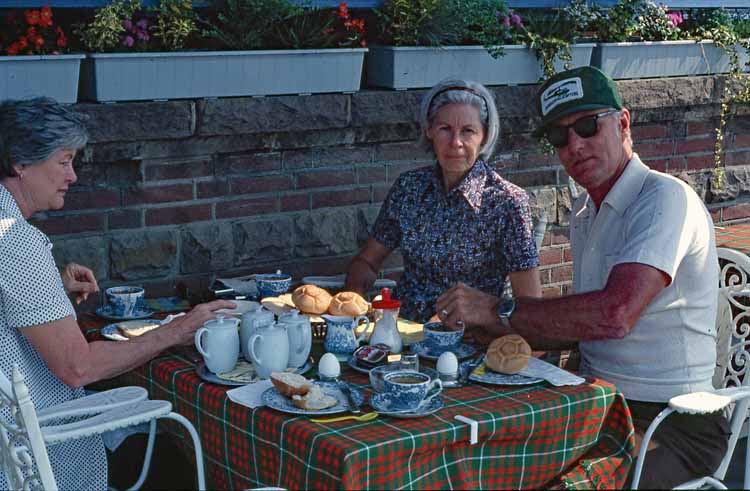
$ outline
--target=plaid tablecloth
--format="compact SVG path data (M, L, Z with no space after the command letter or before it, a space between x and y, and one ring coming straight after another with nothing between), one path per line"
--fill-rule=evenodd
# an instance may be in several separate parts
M289 415L267 408L251 409L231 402L226 395L227 387L204 382L196 374L195 363L183 354L169 353L117 378L116 384L144 386L152 398L170 400L175 410L193 422L202 440L209 489L240 489L270 485L294 489L423 489L427 488L456 489L541 488L555 484L569 489L622 488L631 463L633 445L632 422L623 397L611 384L597 380L574 387L553 387L546 383L528 386L502 387L475 384L443 392L445 408L433 415L417 419L380 418L369 422L348 421L330 424L311 423L308 417ZM454 419L457 414L479 421L479 443L469 444L469 426ZM368 377L351 371L346 378L369 394ZM102 323L84 315L80 320L89 338Z

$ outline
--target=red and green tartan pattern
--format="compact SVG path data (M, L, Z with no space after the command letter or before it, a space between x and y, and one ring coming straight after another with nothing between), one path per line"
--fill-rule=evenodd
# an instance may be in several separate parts
M608 489L622 487L630 467L633 447L632 423L623 396L609 383L593 380L579 386L555 387L545 384L511 387L473 385L443 391L445 408L431 416L415 419L396 419L382 416L371 422L348 421L330 424L311 423L308 417L284 414L268 408L250 409L231 402L225 394L228 388L201 381L192 362L176 354L167 354L118 378L116 382L147 387L152 398L170 400L175 410L193 422L202 440L208 485L212 489L240 489L263 486L279 486L291 489L466 489L541 488L557 480L568 489ZM458 414L479 421L479 443L469 445L469 426L453 418ZM352 372L346 378L369 394L368 377Z

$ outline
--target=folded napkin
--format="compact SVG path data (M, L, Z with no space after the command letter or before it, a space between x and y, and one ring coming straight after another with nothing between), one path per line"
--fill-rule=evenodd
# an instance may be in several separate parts
M530 377L542 378L555 386L574 385L578 385L585 382L584 378L575 375L552 364L534 357L531 357L526 367L519 372L519 374Z
M251 408L255 408L263 406L262 395L265 390L273 386L273 385L269 378L268 380L263 380L227 391L227 395L229 399L238 404Z
M258 293L254 274L233 278L217 278L217 280L229 288L233 289L237 294L244 295L257 295Z

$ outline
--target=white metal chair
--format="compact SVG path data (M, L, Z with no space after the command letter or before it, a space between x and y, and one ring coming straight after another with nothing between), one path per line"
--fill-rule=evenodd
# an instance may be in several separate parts
M95 394L41 410L37 413L21 372L14 366L12 383L0 371L0 408L9 410L13 420L8 421L0 417L0 465L12 489L31 489L58 490L47 452L47 446L100 434L113 430L150 422L150 431L143 468L137 482L129 489L135 490L141 487L147 476L150 465L156 433L156 420L162 418L171 419L183 425L191 436L195 450L198 485L201 490L205 490L205 481L201 443L197 433L191 422L173 411L169 401L148 400L146 390L138 387L125 387Z
M728 489L721 481L725 478L737 442L740 437L747 418L750 402L750 354L748 350L750 331L750 305L744 305L740 300L743 296L750 301L750 258L741 252L726 248L717 248L718 255L721 265L719 284L719 297L716 323L717 333L717 367L714 373L713 384L716 389L713 394L719 396L715 398L729 419L731 434L728 443L728 449L717 470L710 476L706 476L683 483L674 489L696 489L708 487L719 489ZM637 490L649 442L658 425L668 416L675 411L697 413L703 412L698 408L683 404L676 398L670 401L670 406L662 411L649 426L642 441L634 472L632 484L633 489ZM750 463L750 444L745 455L744 489L750 489L750 477L748 470Z

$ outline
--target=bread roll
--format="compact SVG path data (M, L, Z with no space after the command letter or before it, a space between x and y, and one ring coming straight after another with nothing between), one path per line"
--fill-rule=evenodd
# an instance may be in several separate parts
M310 410L323 410L334 406L338 403L337 399L324 393L320 386L316 385L312 385L309 390L304 396L296 395L292 397L292 401L295 406L301 409Z
M162 325L158 321L148 320L134 320L132 321L125 321L117 324L117 330L124 336L128 338L133 338L144 334Z
M302 312L313 314L321 314L327 311L333 297L325 290L315 285L302 285L294 290L292 294L292 301L297 308Z
M357 316L366 314L369 310L369 306L366 300L358 294L354 292L347 291L338 293L332 299L328 310L331 315L356 317Z
M519 335L515 334L511 334L499 338L492 341L488 348L485 360L487 367L496 372L507 374L514 374L520 371L526 366L531 355L531 349L528 343Z
M270 377L271 381L278 391L278 392L287 397L299 396L303 396L309 392L313 386L312 382L311 382L301 375L289 372L271 372Z

